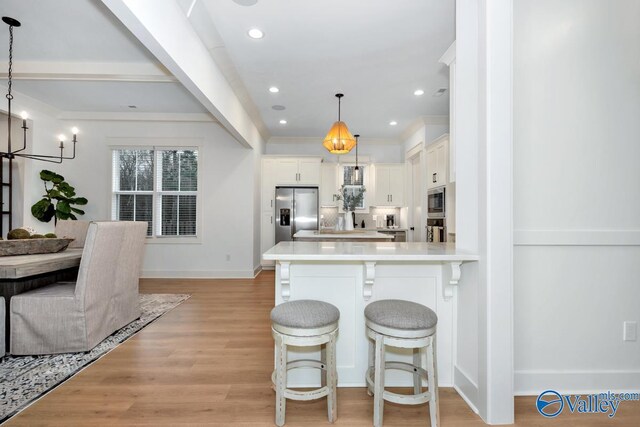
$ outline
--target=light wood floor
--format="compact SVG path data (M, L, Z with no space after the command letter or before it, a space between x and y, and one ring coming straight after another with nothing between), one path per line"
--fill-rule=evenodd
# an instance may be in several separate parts
M274 394L270 387L270 376L273 364L273 344L270 332L268 315L273 303L273 272L264 272L256 280L143 280L140 290L145 293L190 293L191 298L9 421L6 425L23 426L54 425L60 426L135 425L170 425L273 426ZM516 398L516 426L558 425L569 426L640 426L640 403L623 402L616 417L612 420L600 415L572 415L564 413L554 420L543 419L536 411L534 398ZM341 388L338 392L338 426L370 426L372 418L372 402L363 388ZM473 413L453 389L441 388L442 426L483 426L481 419ZM287 426L326 426L326 400L312 402L287 402ZM428 410L426 405L407 407L386 403L385 408L385 426L428 426Z

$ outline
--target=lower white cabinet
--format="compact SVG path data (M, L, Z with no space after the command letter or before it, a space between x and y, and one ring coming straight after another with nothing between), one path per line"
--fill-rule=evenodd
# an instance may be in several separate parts
M275 245L275 227L274 223L275 219L275 211L268 212L266 211L262 213L261 226L261 254L262 254ZM260 264L264 267L270 266L274 266L274 261L262 260Z

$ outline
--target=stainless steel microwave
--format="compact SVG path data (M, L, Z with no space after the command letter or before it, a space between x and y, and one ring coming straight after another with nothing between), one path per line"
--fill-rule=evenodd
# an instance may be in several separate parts
M435 189L429 190L427 194L427 218L445 218L446 214L446 187L440 187Z

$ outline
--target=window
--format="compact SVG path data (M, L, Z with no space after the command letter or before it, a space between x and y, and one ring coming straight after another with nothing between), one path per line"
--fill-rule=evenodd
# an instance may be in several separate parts
M359 165L359 175L356 180L355 171L355 165L353 166L343 166L343 181L345 189L348 194L356 195L361 192L364 185L365 166ZM361 203L355 209L365 209L366 203L366 192L364 198L363 196Z
M148 222L147 237L160 237L197 236L198 151L194 149L127 148L113 150L112 162L113 172L112 220L144 221Z

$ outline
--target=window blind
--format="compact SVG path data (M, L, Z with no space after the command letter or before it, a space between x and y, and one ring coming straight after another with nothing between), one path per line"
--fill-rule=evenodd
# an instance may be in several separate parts
M197 236L198 162L198 151L194 149L169 149L157 148L143 149L130 148L113 150L113 185L112 220L127 220L144 221L148 223L147 235L156 237L169 236Z

